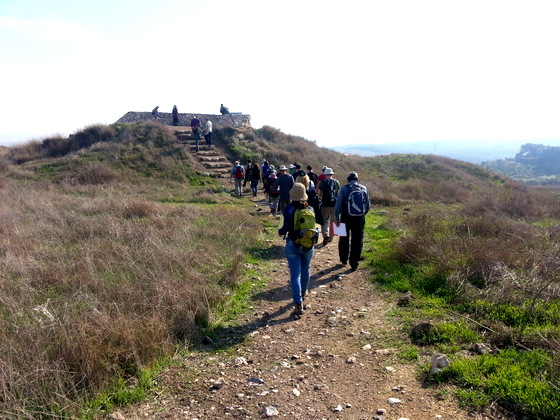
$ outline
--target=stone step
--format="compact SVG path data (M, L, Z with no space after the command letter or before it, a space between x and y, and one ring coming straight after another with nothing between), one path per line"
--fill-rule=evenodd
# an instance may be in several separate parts
M199 154L197 158L201 161L210 162L227 162L229 165L229 161L222 155L209 155Z
M220 162L216 163L210 162L202 162L202 163L206 168L219 169L227 169L227 170L231 169L231 165L229 163L225 162Z

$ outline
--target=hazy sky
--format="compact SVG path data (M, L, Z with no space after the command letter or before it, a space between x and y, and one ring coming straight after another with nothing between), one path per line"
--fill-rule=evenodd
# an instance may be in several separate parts
M455 139L526 140L560 136L560 1L445 0L353 0L341 1L317 0L0 0L0 145L58 134L68 135L90 124L114 122L128 111L149 111L158 104L161 111L169 112L176 103L180 112L218 113L221 102L234 111L250 114L254 128L269 125L291 134L300 135L327 147L346 144Z

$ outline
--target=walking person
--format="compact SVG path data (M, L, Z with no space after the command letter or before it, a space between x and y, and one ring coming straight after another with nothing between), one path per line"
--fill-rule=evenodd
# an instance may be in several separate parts
M263 190L266 198L268 194L268 178L270 166L269 162L267 160L263 160L261 167L261 171Z
M243 187L245 187L248 181L250 182L252 179L252 160L250 159L248 159L244 169L245 169L245 178L243 183Z
M313 173L313 169L311 165L308 165L307 168L307 176L309 177L310 181L312 181L314 185L314 188L318 188L318 176L314 171Z
M194 138L196 142L196 150L198 153L199 149L199 144L201 136L200 131L200 120L195 116L194 115L191 121L191 130L193 134Z
M179 118L179 114L178 109L176 105L174 105L172 111L173 126L177 126L178 124Z
M234 192L235 196L240 197L242 194L242 185L244 178L244 168L241 166L239 161L235 161L233 168L232 166L231 175L231 180L233 180L234 184Z
M288 167L287 169L285 165L281 165L278 169L279 175L278 176L277 183L280 190L279 203L279 210L282 214L287 205L290 203L290 191L295 183L294 179L292 175L287 173Z
M204 136L206 143L208 146L212 146L212 123L208 117L206 120L204 132Z
M330 232L331 223L335 222L335 208L340 188L339 180L334 179L334 173L332 169L327 167L323 172L325 178L319 183L318 190L318 196L321 201L321 210L322 222L321 231L323 238L323 245L326 245L333 240L332 232Z
M254 197L258 196L257 195L258 189L259 180L260 182L261 172L258 163L254 163L251 168L250 187L252 191Z
M274 172L268 175L268 181L269 184L268 189L268 197L270 210L273 216L277 216L279 199L280 191L279 187L277 183L277 176Z
M370 206L369 198L366 187L358 183L358 174L355 172L350 172L347 178L348 183L341 188L335 207L335 223L338 227L340 222L345 223L346 227L347 236L341 236L339 239L338 251L341 264L346 265L349 261L352 272L357 270L363 245L363 239L365 223L365 215L369 212Z
M298 316L303 315L304 311L302 302L307 297L310 277L310 266L314 253L314 240L308 233L313 233L315 224L315 220L312 208L308 207L306 190L304 185L300 183L295 183L290 192L290 203L283 211L284 221L283 226L278 230L278 234L286 239L285 252L290 272L290 282L294 307L293 315ZM303 239L309 236L309 240ZM319 232L314 232L317 236Z
M327 167L328 166L323 166L322 169L322 173L319 175L318 176L317 183L320 184L320 182L326 178L325 171Z

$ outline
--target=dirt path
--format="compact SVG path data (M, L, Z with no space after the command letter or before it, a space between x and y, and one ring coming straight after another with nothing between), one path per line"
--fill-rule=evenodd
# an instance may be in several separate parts
M292 315L288 268L283 256L282 241L278 239L275 248L276 268L268 274L271 279L266 290L255 297L252 312L243 316L237 327L224 331L219 338L221 345L226 344L226 351L211 352L216 343L210 344L194 351L160 376L156 392L144 403L122 409L109 416L114 419L218 419L231 418L254 419L271 417L297 419L407 419L414 420L491 418L467 413L459 408L448 389L426 386L417 376L417 363L407 364L399 360L399 349L391 347L403 333L386 319L386 313L394 304L394 297L379 292L367 279L368 271L362 268L355 272L338 265L336 240L325 247L317 246L312 265L312 277L306 311L301 319L295 320ZM388 398L397 398L401 403L390 404ZM422 355L422 362L428 362L431 355Z

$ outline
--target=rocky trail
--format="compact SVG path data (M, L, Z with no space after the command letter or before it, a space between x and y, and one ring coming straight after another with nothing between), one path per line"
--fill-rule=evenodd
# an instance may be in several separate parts
M283 255L282 241L279 237L270 248L275 262L269 272L261 273L271 279L264 290L255 295L251 312L241 316L236 325L222 332L217 342L208 342L192 350L159 376L156 389L145 402L122 408L106 417L114 419L258 419L270 417L296 419L408 419L412 420L437 419L497 419L459 409L450 389L441 386L427 385L417 374L418 362L406 363L399 358L398 343L404 332L385 316L396 303L395 297L379 291L368 279L368 268L362 267L351 273L349 266L338 265L337 240L325 246L317 245L313 262L309 296L305 303L305 314L299 319L293 318L288 266ZM262 196L251 199L264 211L268 211ZM429 363L432 354L422 354L421 363Z

